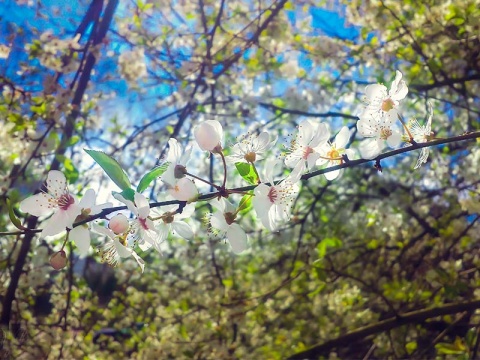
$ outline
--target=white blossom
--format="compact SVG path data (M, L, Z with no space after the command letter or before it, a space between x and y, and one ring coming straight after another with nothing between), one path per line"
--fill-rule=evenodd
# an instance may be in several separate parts
M268 132L265 131L257 135L253 134L248 136L243 140L235 144L231 149L232 153L225 159L231 163L243 162L246 163L253 163L264 158L267 151L272 148L275 143L277 139L276 137L272 138Z
M165 240L167 240L169 233L174 233L185 239L189 240L193 238L194 234L189 224L185 222L186 219L191 218L195 210L195 206L192 204L188 204L183 208L181 213L176 213L177 205L167 205L161 207L161 211L158 209L152 209L152 217L161 219L155 225L158 236L158 243L163 244Z
M355 152L351 149L347 149L345 148L349 141L350 137L350 130L345 125L339 132L336 137L333 143L328 142L320 146L317 150L321 157L318 159L316 164L320 166L326 163L328 167L339 165L343 163L342 155L346 155L350 160L354 158ZM340 174L342 170L335 170L324 174L327 180L333 180L337 178Z
M89 216L95 215L101 212L105 208L112 206L111 202L98 205L95 205L96 199L96 192L92 189L88 189L80 201L78 206L80 209L80 214L75 221L79 221L85 219ZM77 226L70 231L69 238L74 241L78 249L81 256L87 255L91 240L90 237L90 227L89 223Z
M223 198L219 200L215 199L210 202L218 211L213 213L210 218L210 224L212 228L216 230L216 233L226 237L234 253L239 254L248 249L248 236L238 223L235 222L236 214L236 208L226 199Z
M274 173L276 165L278 165L278 160L268 160L265 166L265 181L258 185L254 191L255 196L251 202L259 218L264 226L271 231L276 231L279 226L289 220L291 216L291 208L294 200L298 193L299 189L298 182L300 177L293 178L289 176L274 186ZM266 185L267 181L270 185Z
M102 261L114 267L117 266L121 258L127 258L132 255L144 272L145 262L133 249L135 245L133 241L128 241L128 239L133 240L128 235L128 233L116 235L112 230L102 227L97 224L93 224L92 227L94 231L107 237L107 242L99 250L101 255Z
M292 176L296 177L302 174L307 169L312 169L321 155L315 150L329 139L329 134L327 126L322 123L316 124L308 120L305 120L299 124L298 128L299 130L297 135L291 146L290 153L285 158L285 165L293 169L292 172Z
M148 201L142 194L135 193L134 198L134 202L126 199L118 193L113 196L126 205L131 212L135 215L135 219L130 220L130 236L133 240L133 248L137 243L141 249L145 251L157 243L157 235L153 221L149 218L150 208Z
M391 85L390 91L382 84L376 84L368 85L365 89L365 94L364 101L366 106L363 114L359 116L360 119L374 117L384 117L391 122L395 122L398 112L398 108L399 102L405 98L408 93L408 88L404 80L402 80L402 73L397 70L395 78Z
M35 216L43 216L48 215L54 212L53 216L46 221L40 236L43 237L57 234L63 231L67 228L71 228L76 218L80 213L81 210L77 203L76 199L71 195L67 188L67 184L65 176L62 172L55 170L51 170L48 174L46 182L47 192L43 192L32 196L24 200L20 204L20 210Z
M433 110L432 106L430 102L427 103L428 109L428 115L427 120L424 126L422 126L418 123L417 119L413 118L407 123L407 127L413 137L414 141L420 143L424 143L432 140L434 134L431 130L433 114ZM420 150L420 154L415 166L414 169L420 168L422 164L426 163L429 155L429 147L425 147Z

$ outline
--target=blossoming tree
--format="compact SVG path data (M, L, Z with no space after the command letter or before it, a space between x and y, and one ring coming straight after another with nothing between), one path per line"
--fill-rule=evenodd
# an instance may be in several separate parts
M478 351L478 284L479 156L478 39L478 0L456 5L407 3L384 1L377 7L367 4L334 5L352 23L362 25L351 37L329 32L321 20L332 13L311 2L270 1L190 2L94 0L78 4L75 24L55 26L55 8L48 15L52 29L37 29L12 17L19 9L35 18L41 5L20 1L10 5L11 17L0 47L2 73L0 169L2 198L1 296L2 356L75 358L88 356L141 358L200 357L317 358L323 356L356 357L428 357L452 354L474 357Z

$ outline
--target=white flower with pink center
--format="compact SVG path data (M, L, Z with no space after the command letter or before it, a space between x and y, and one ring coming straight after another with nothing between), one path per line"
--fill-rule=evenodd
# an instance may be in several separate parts
M126 205L130 211L134 214L136 218L130 221L130 238L133 239L133 248L138 244L141 249L145 251L157 243L157 235L153 221L149 218L150 208L148 201L142 194L135 193L134 198L134 202L126 199L118 193L113 196Z
M299 124L298 128L299 130L297 136L292 142L290 152L285 158L285 166L292 168L292 177L296 178L302 175L305 171L313 168L320 155L315 149L320 146L328 140L329 134L327 126L322 123L316 124L308 120L305 120Z
M48 174L46 182L47 192L43 192L32 196L24 200L20 204L21 211L38 217L48 215L54 212L53 216L48 219L40 235L42 237L55 235L63 231L67 228L71 228L76 218L80 213L81 209L78 205L76 200L70 193L67 188L67 182L65 176L62 172L55 170L51 170Z
M280 225L286 222L290 219L293 202L297 195L299 190L298 182L300 177L293 178L289 176L274 186L274 171L279 162L278 160L269 160L265 165L265 181L258 185L254 191L255 196L251 202L259 218L264 226L271 231L276 231Z

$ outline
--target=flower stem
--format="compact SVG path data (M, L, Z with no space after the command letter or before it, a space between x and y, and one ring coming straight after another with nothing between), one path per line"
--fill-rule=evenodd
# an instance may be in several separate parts
M63 250L69 238L69 236L71 229L67 228L66 237L64 242L60 251L64 251Z
M188 172L185 172L185 175L187 175L212 186L216 189L219 190L220 188L220 186L216 185L209 181L201 178Z
M223 164L224 170L224 176L223 183L221 187L221 189L225 189L226 182L227 178L227 166L225 157L223 153L223 151L221 151L217 153L221 156Z
M404 120L400 113L398 113L397 116L401 123L407 133L409 137L409 142L413 145L417 144L413 137Z

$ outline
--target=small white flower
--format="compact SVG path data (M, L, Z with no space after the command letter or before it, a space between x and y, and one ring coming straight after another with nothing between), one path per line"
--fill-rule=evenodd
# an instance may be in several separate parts
M221 143L223 139L223 129L221 125L218 121L214 120L206 120L197 125L194 129L194 135L198 145L204 151L208 151L212 152L217 153L222 151L222 147Z
M143 273L145 265L145 263L143 259L133 250L134 243L128 241L128 233L117 235L111 230L100 226L96 224L93 224L92 227L94 231L100 234L105 235L108 239L106 243L99 251L102 257L102 261L114 267L118 265L120 258L126 258L133 256L141 268Z
M360 134L365 137L372 138L362 142L359 147L362 157L368 159L376 157L385 148L385 142L392 148L396 148L401 143L402 137L400 132L396 128L392 127L394 121L390 118L383 118L379 115L373 116L369 117L362 117L357 123L357 128Z
M347 149L344 147L348 144L350 137L350 132L348 127L344 126L339 132L336 137L333 143L328 142L318 148L318 151L321 157L318 159L316 164L320 166L327 163L327 167L338 165L343 163L342 155L346 155L349 159L353 159L355 152L351 149ZM333 180L337 178L340 174L342 170L336 170L324 174L327 180Z
M198 194L198 190L194 182L187 178L181 178L175 182L174 186L168 189L168 193L177 200L182 201L186 201L188 202L197 200Z
M152 209L152 215L155 218L160 217L160 221L155 224L158 235L158 243L163 244L167 239L169 233L174 233L185 239L189 240L193 238L194 234L189 224L185 223L185 219L191 218L195 210L195 206L192 204L188 204L183 209L181 213L176 213L177 205L171 205L161 206L162 213L157 209Z
M232 148L232 154L225 158L231 163L243 162L246 163L253 163L264 158L266 151L272 148L276 141L276 137L272 139L268 132L264 131L258 135L253 134L248 136L243 140L235 144Z
M80 209L80 215L76 218L76 222L86 219L89 216L95 215L101 212L105 208L112 206L111 202L98 205L95 205L96 199L96 195L94 189L88 189L80 201L78 205ZM90 237L90 224L84 224L78 226L74 228L70 231L69 238L74 241L78 249L81 256L87 255L91 240Z
M217 230L222 236L226 236L234 253L239 254L248 249L248 237L244 230L235 222L236 210L234 206L224 198L218 200L215 199L211 201L212 205L219 210L211 215L210 222L211 227Z
M290 219L293 202L298 193L299 189L298 183L299 177L293 178L290 176L274 186L274 181L273 176L278 160L269 160L265 165L265 179L270 185L262 183L257 186L254 191L255 196L252 200L252 204L259 218L264 226L271 231L277 230L278 226Z
M397 69L395 79L392 83L389 92L384 84L376 84L368 85L365 89L365 95L364 100L366 107L363 114L360 118L380 115L381 117L385 117L391 121L395 121L398 113L397 109L399 102L405 98L408 93L408 88L404 80L402 80L402 73Z
M131 201L126 199L121 195L117 193L114 197L125 204L132 213L134 214L136 218L130 221L130 236L133 240L133 248L138 243L139 247L144 251L148 249L157 242L157 235L153 221L149 218L150 208L148 201L142 194L135 193L134 198L134 203Z
M46 221L45 226L41 233L41 237L43 237L57 234L63 231L67 228L71 228L76 218L80 213L80 208L76 202L76 199L69 193L65 176L62 172L55 170L51 170L48 174L46 184L48 193L43 192L32 196L24 200L20 204L20 210L35 216L43 216L54 212L53 216Z
M428 115L427 120L424 126L421 126L415 118L413 118L407 123L407 127L416 142L420 143L424 143L429 141L433 139L434 134L431 130L433 115L433 110L431 102L427 102L428 111ZM421 149L419 157L414 168L414 169L418 169L423 164L427 161L429 154L429 146Z
M322 123L317 125L307 119L299 124L299 131L295 139L292 143L291 152L285 158L285 165L293 169L292 174L293 177L301 176L306 169L312 169L320 155L315 149L327 141L329 137L328 129L326 125Z

